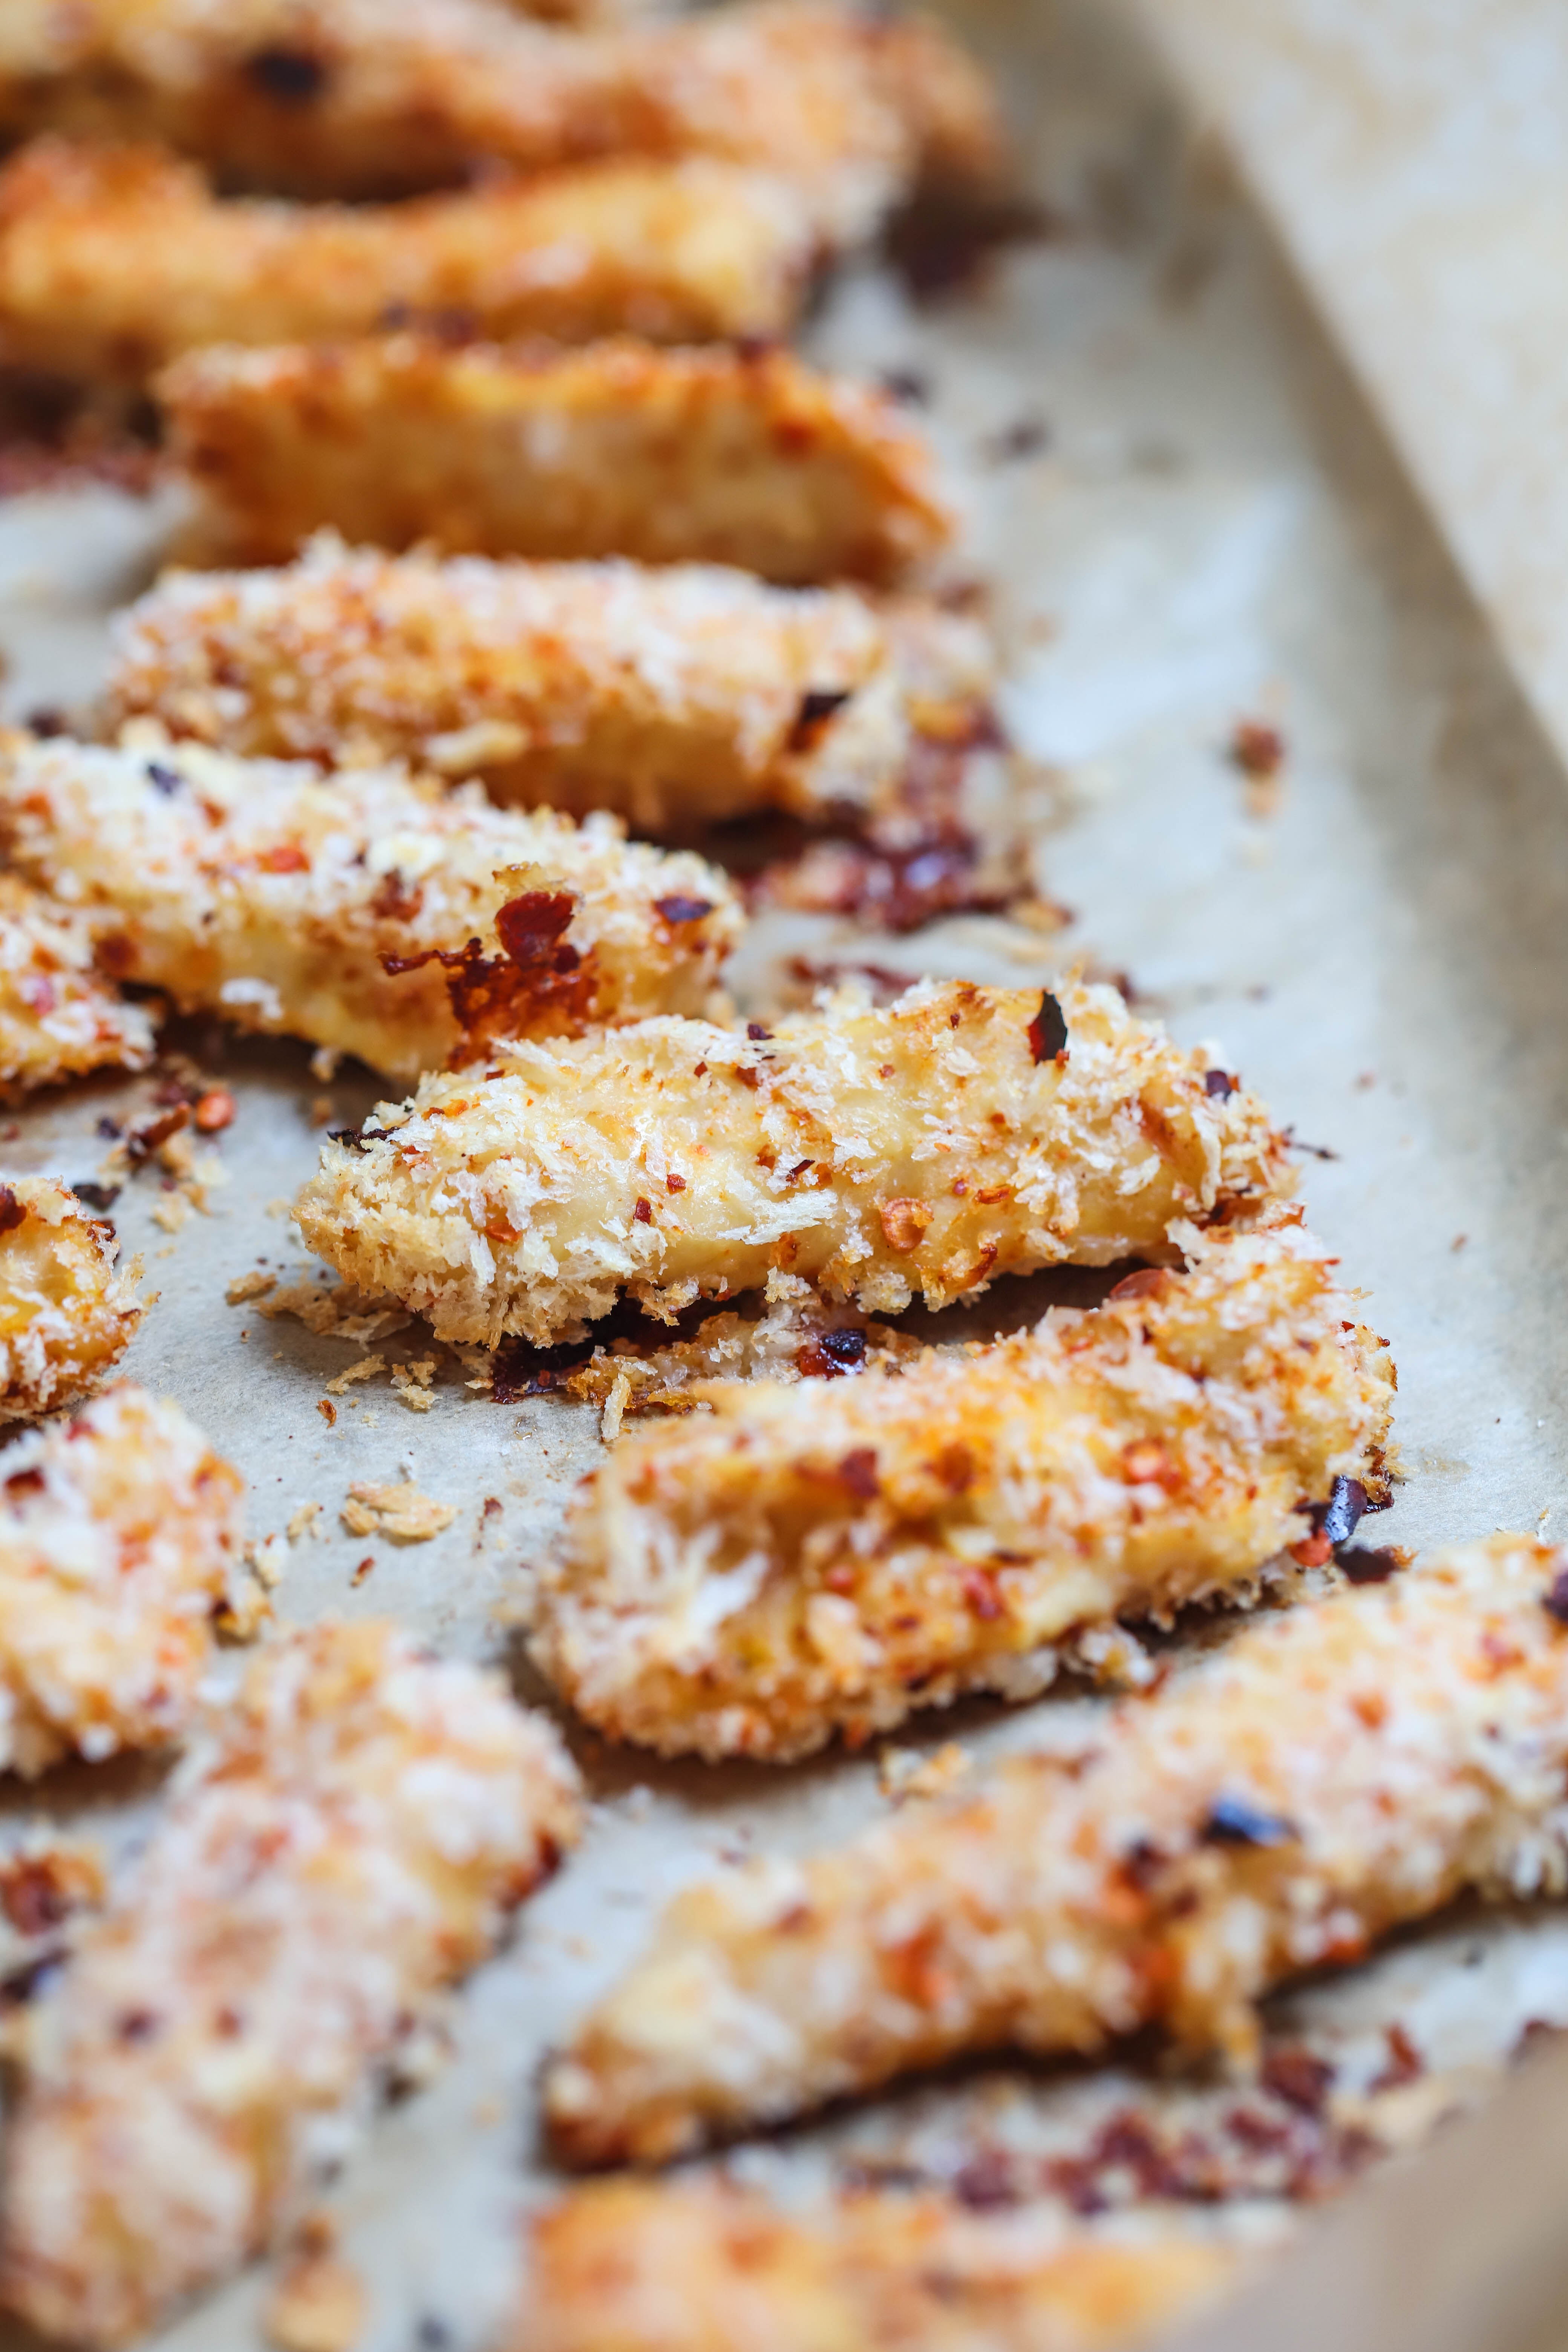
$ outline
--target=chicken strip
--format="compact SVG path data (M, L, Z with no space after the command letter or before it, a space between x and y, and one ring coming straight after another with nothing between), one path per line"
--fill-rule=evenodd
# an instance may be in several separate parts
M822 233L837 241L864 237L915 183L994 184L1004 152L994 102L983 75L934 25L866 16L823 0L782 0L597 34L563 33L520 22L491 0L427 0L393 15L374 0L9 0L0 18L0 129L13 136L50 129L98 140L153 139L214 166L234 183L304 196L373 197L462 182L482 160L536 173L598 157L715 155L766 170L795 184Z
M940 2195L865 2191L798 2215L728 2184L619 2180L584 2186L544 2210L531 2224L530 2286L510 2339L510 2352L1076 2352L1127 2345L1164 2330L1225 2290L1239 2266L1237 2248L1169 2224L1090 2231L1036 2211L973 2212Z
M99 959L119 976L164 987L183 1008L217 1010L247 1029L297 1034L403 1077L482 1052L494 1035L574 1034L592 1024L704 1007L742 920L731 888L703 859L627 843L616 820L494 810L475 786L452 795L390 771L357 772L326 782L305 765L246 761L158 738L114 749L14 735L0 740L0 837L16 865L78 905L96 929Z
M188 354L158 380L174 452L205 503L194 533L204 561L284 562L320 527L395 550L426 541L447 551L567 560L621 554L652 563L699 562L737 565L789 586L848 577L890 585L931 558L952 538L953 516L936 490L931 449L887 396L815 372L785 351L764 348L663 350L626 339L568 352L547 346L466 346L404 333L347 345L249 350L220 347Z
M24 2094L6 2131L0 2299L45 2332L97 2347L128 2343L176 2302L253 2255L341 2138L342 2122L418 2032L440 1990L489 1955L510 1913L576 1839L581 1810L576 1775L550 1725L515 1706L497 1675L428 1657L389 1624L324 1622L276 1643L253 1664L238 1692L214 1703L149 1843L101 1919L86 1930L62 1979L31 2013Z
M0 1457L0 1768L32 1776L70 1753L97 1762L121 1749L154 1748L181 1733L211 1657L214 1619L233 1603L241 1583L241 1480L179 1410L126 1384L90 1402L73 1421L23 1436Z
M1021 1700L1046 1687L1085 1632L1218 1597L1252 1596L1261 1567L1310 1533L1300 1516L1335 1492L1380 1494L1394 1378L1384 1343L1352 1319L1325 1254L1285 1211L1257 1229L1192 1237L1192 1271L1134 1274L1096 1311L1053 1310L1033 1331L866 1374L847 1387L719 1381L699 1386L712 1412L642 1433L614 1450L578 1495L561 1559L544 1581L533 1655L567 1699L602 1732L668 1752L792 1759L844 1733L856 1746L914 1711L984 1687Z
M1158 2024L1191 2049L1250 2062L1257 2043L1256 2003L1272 1985L1304 1969L1361 1958L1374 1938L1472 1890L1497 1899L1561 1894L1568 1884L1568 1563L1563 1553L1519 1537L1501 1537L1253 1625L1153 1696L1122 1704L1087 1755L1011 1759L973 1795L924 1807L805 1864L772 1860L689 1891L668 1910L650 1951L588 2016L548 2082L548 2106L560 2148L576 2162L667 2158L714 2133L773 2120L969 2051L1015 2045L1035 2053L1096 2053L1116 2036ZM1387 1576L1391 1555L1351 1553L1351 1576Z
M375 332L393 319L462 317L472 331L500 337L541 334L573 342L625 331L668 341L782 333L791 325L814 265L816 240L804 207L784 184L721 162L605 163L529 184L489 187L387 207L317 207L216 199L196 169L155 148L103 148L49 139L26 148L0 175L0 354L9 363L62 379L138 387L180 352L204 344L306 342Z
M0 1423L30 1419L80 1401L122 1355L142 1318L135 1297L136 1273L115 1274L117 1246L110 1229L88 1215L75 1194L51 1177L15 1177L0 1184Z
M36 892L13 876L0 874L0 1091L16 1094L105 1068L143 1069L152 1061L154 1041L153 1024L145 1009L126 1002L94 968L90 928L79 915Z
M666 1321L695 1300L771 1285L772 1294L855 1298L871 1313L899 1312L919 1294L932 1307L980 1291L993 1276L1058 1264L1106 1265L1131 1255L1173 1257L1187 1220L1205 1222L1287 1188L1286 1147L1259 1104L1130 1013L1113 989L1065 982L1055 995L928 981L880 1011L847 991L826 1010L740 1031L685 1020L651 1020L598 1040L496 1049L499 1074L427 1078L408 1103L381 1106L355 1145L330 1143L295 1212L305 1240L361 1292L390 1295L430 1319L439 1338L495 1345L512 1333L542 1344L574 1336L626 1292Z
M648 570L623 562L541 565L352 551L324 534L295 566L271 572L170 574L120 619L107 707L110 726L151 715L170 731L247 754L309 758L333 767L399 760L453 777L478 776L499 803L617 811L645 833L707 824L771 805L817 819L848 810L871 818L899 807L917 769L995 740L993 655L982 629L927 601L875 602L857 590L779 590L736 571L689 566Z

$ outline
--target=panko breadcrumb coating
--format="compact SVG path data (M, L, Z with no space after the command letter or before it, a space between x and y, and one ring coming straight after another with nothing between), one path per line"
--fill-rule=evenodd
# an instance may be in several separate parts
M1004 155L996 110L983 75L937 26L806 0L783 0L597 34L561 33L519 21L489 0L405 0L394 15L378 0L9 0L0 20L0 128L13 136L48 129L97 139L155 139L257 188L306 195L366 197L458 183L486 159L534 173L602 156L713 154L764 168L795 184L826 236L863 237L915 183L994 184Z
M1471 1891L1500 1900L1561 1894L1568 1881L1568 1555L1520 1537L1444 1552L1393 1581L1363 1583L1248 1628L1152 1696L1123 1703L1083 1755L1020 1757L1004 1763L974 1793L926 1806L806 1863L770 1860L692 1889L669 1907L647 1953L588 2015L547 2084L557 2145L575 2161L662 2160L715 2133L769 2122L973 2050L1094 2054L1119 2035L1157 2024L1190 2049L1253 2061L1258 2001L1273 1985L1307 1969L1361 1958L1373 1939ZM1368 1576L1387 1577L1388 1555L1361 1554Z
M391 319L462 317L471 331L500 337L544 334L570 343L625 331L671 342L786 332L811 275L816 243L806 211L787 187L741 167L706 160L598 164L527 185L505 184L384 207L317 207L216 198L195 168L154 147L109 148L47 138L23 151L0 174L0 357L60 379L138 386L179 353L204 344L308 342L375 332Z
M194 543L205 561L281 562L322 526L355 542L550 560L625 556L653 563L729 563L791 586L847 577L891 585L938 553L953 536L953 516L937 489L931 450L889 396L815 371L786 351L764 347L666 350L626 338L573 352L544 345L455 344L427 336L399 334L358 342L255 350L222 346L187 354L157 380L174 453L201 496Z
M1379 1492L1394 1381L1384 1343L1352 1319L1326 1255L1285 1211L1258 1229L1191 1237L1192 1271L1134 1274L1095 1311L1053 1310L1033 1331L868 1371L850 1384L707 1381L698 1390L711 1412L640 1433L614 1449L580 1492L542 1597L532 1653L564 1696L602 1732L673 1753L797 1758L842 1731L857 1745L912 1712L981 1687L1027 1698L1055 1679L1063 1648L1089 1630L1252 1591L1260 1568L1310 1532L1303 1515L1344 1479Z
M497 1076L429 1076L404 1106L382 1105L354 1148L330 1141L295 1210L305 1241L361 1292L388 1294L430 1319L439 1338L496 1345L510 1334L544 1344L573 1336L626 1293L666 1321L696 1299L770 1286L773 1294L853 1298L870 1313L899 1312L919 1295L932 1307L979 1291L994 1276L1058 1264L1106 1265L1130 1255L1175 1256L1177 1226L1207 1222L1289 1188L1286 1146L1260 1105L1163 1035L1131 1014L1113 988L1063 982L1055 995L927 981L881 1010L846 992L826 1009L740 1031L694 1020L650 1020L596 1039L496 1048Z
M51 1177L15 1177L0 1182L0 1423L30 1419L78 1402L100 1382L125 1350L142 1317L135 1297L136 1272L115 1273L117 1246L110 1228L89 1217L74 1193Z
M550 1725L515 1706L498 1676L421 1653L392 1625L323 1623L278 1641L254 1663L237 1692L214 1703L146 1848L58 1981L30 2014L25 2090L5 2133L1 2300L46 2333L100 2347L137 2337L169 2306L256 2253L341 2142L342 2126L427 2020L434 1997L490 1952L510 1913L576 1839L581 1811L576 1775Z
M785 590L720 567L646 568L624 562L550 565L352 551L324 534L297 565L275 571L171 573L120 619L106 709L110 727L150 715L171 731L249 755L306 757L334 767L399 760L456 778L478 776L499 803L619 811L643 832L712 823L772 804L811 818L847 809L872 818L898 805L915 764L993 737L994 658L983 630L922 600L874 601L857 590Z
M15 735L0 737L0 835L16 864L79 908L94 926L100 960L120 976L163 987L183 1008L216 1010L247 1029L290 1034L352 1054L401 1078L483 1051L493 1035L575 1034L590 1024L704 1007L742 920L728 882L700 857L627 843L616 820L495 810L476 786L453 795L389 771L359 772L325 782L305 764L249 761L159 737L111 748Z
M0 875L0 1094L15 1094L105 1068L144 1069L153 1058L155 1033L145 1009L126 1002L94 968L90 927L78 914L32 889L13 875Z
M70 1753L96 1762L121 1749L155 1748L183 1731L212 1654L213 1622L235 1601L241 1576L241 1480L178 1408L122 1384L89 1404L72 1422L27 1434L0 1453L0 1768L32 1776Z
M865 2191L796 2214L725 2182L618 2180L584 2185L532 2221L529 2280L508 2352L1097 2352L1159 2334L1224 2290L1238 2268L1237 2248L1161 2221L1091 2231L1034 2210L978 2213L937 2194Z

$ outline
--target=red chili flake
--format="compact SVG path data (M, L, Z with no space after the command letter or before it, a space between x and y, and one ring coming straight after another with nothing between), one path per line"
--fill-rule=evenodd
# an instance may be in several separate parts
M257 861L259 870L274 874L286 874L309 870L310 860L303 847L297 841L277 844L260 854Z
M787 744L789 750L797 751L810 749L826 726L851 698L851 691L847 689L808 689L802 694Z
M1349 1582L1355 1585L1382 1583L1388 1580L1408 1564L1411 1555L1405 1549L1397 1546L1379 1548L1344 1547L1337 1554L1337 1565ZM1568 1578L1558 1580L1564 1584L1563 1622L1568 1622Z
M1278 775L1286 757L1286 741L1279 730L1268 723L1244 718L1236 723L1228 752L1233 764L1249 778L1269 781Z
M1267 2053L1261 2068L1261 2079L1265 2086L1286 2104L1310 2116L1321 2113L1335 2077L1334 2065L1300 2046L1274 2049Z
M1236 1077L1219 1068L1211 1068L1205 1075L1205 1092L1209 1097L1227 1098L1238 1090L1239 1082Z
M49 1855L19 1856L0 1873L0 1908L18 1935L37 1937L59 1925L72 1909L71 1896Z
M634 1215L637 1222L650 1225L654 1220L651 1203L647 1198L639 1196L636 1201Z
M687 1190L687 1181L683 1176L671 1172L666 1178L666 1191L672 1194L678 1194Z
M495 918L496 931L508 956L521 967L548 961L574 916L576 901L570 892L528 892L502 905Z
M118 1199L122 1188L116 1184L107 1184L84 1179L69 1187L84 1205L101 1213L108 1212Z
M366 1555L357 1564L351 1576L351 1585L356 1589L363 1584L374 1567L374 1556Z
M167 765L155 761L148 761L145 772L149 781L158 792L166 796L172 796L180 791L184 781L179 772Z
M161 2021L156 2012L146 2009L137 2009L123 2013L117 2021L116 2032L120 2040L128 2043L138 2043L153 2038L159 2030Z
M195 1108L195 1122L199 1131L209 1134L219 1132L231 1125L236 1116L236 1104L232 1094L226 1089L215 1087L199 1097Z
M15 1230L24 1223L27 1213L26 1207L9 1185L0 1184L0 1234Z
M971 1567L963 1573L961 1586L966 1603L974 1616L984 1622L995 1622L1004 1612L1004 1605L993 1577L980 1567Z
M708 1066L704 1060L694 1066L693 1076L699 1078L707 1073Z
M317 1410L326 1422L330 1427L335 1426L337 1416L336 1407L328 1398L318 1400Z
M752 1022L748 1024L746 1032L748 1040L754 1043L772 1041L773 1034L761 1024Z
M848 1491L861 1500L872 1500L879 1491L877 1469L878 1456L874 1448L866 1447L850 1450L837 1465L837 1475Z
M1002 2149L986 2150L967 2162L952 2179L952 2190L959 2202L971 2210L980 2211L995 2210L1016 2204L1022 2200L1014 2159Z
M1060 1003L1048 990L1042 992L1039 1011L1028 1027L1027 1034L1033 1058L1037 1066L1048 1061L1059 1061L1068 1051L1068 1028Z
M785 1181L792 1183L795 1181L816 1163L810 1158L795 1162L786 1172Z
M1549 1614L1560 1622L1568 1624L1568 1569L1564 1569L1557 1574L1543 1598L1543 1605Z
M668 923L678 925L700 920L713 911L713 902L695 897L679 894L673 894L655 900L656 909Z
M503 1507L500 1498L492 1495L484 1498L482 1513L482 1517L487 1519L498 1515L502 1511Z
M852 1328L825 1332L816 1341L801 1349L795 1356L796 1368L805 1378L837 1378L859 1369L865 1359L867 1343L864 1331Z
M1402 2023L1396 2021L1384 2029L1389 2056L1385 2066L1369 2087L1374 2092L1394 2089L1419 2079L1426 2072L1426 2059Z

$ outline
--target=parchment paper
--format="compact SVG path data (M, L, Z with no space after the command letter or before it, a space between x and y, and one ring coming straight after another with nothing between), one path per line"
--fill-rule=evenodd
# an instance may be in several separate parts
M1558 770L1452 569L1241 200L1183 136L1170 94L1115 13L1085 0L1017 8L984 0L963 21L1001 68L1056 236L1013 252L984 291L921 314L875 269L841 283L812 333L835 363L929 376L931 415L973 513L965 563L994 581L1041 887L1078 912L1058 940L976 917L868 945L825 919L780 919L745 959L744 984L765 1002L771 955L840 956L1025 983L1073 956L1125 975L1184 1039L1214 1039L1309 1145L1305 1197L1397 1351L1406 1486L1377 1538L1421 1544L1535 1523L1565 1502L1560 1408L1568 1339L1564 1316L1568 807ZM357 1118L377 1089L348 1073L324 1089L301 1049L207 1041L204 1065L236 1086L240 1117L218 1149L230 1181L173 1235L153 1220L157 1178L138 1179L115 1212L158 1297L125 1369L189 1407L248 1475L257 1535L319 1500L322 1537L297 1544L278 1601L286 1615L392 1611L454 1653L514 1652L506 1615L598 1438L592 1414L546 1400L504 1408L448 1381L419 1416L376 1382L349 1391L329 1432L316 1403L354 1351L222 1297L236 1274L304 1263L281 1207L315 1162L314 1097L330 1093L333 1125ZM790 1773L668 1768L577 1744L598 1803L586 1845L454 2008L454 2060L436 2084L387 2113L326 2200L374 2297L366 2352L479 2345L515 2291L515 2215L552 2184L534 2145L539 2058L640 1942L653 1909L679 1880L767 1845L800 1851L879 1812L875 1759L837 1757ZM1562 1916L1446 1923L1293 2013L1351 2054L1407 2019L1448 2088L1406 2109L1407 2139L1489 2081L1530 2021L1568 2025L1568 1922ZM102 611L148 577L169 512L100 491L0 508L0 630L11 714L89 694L103 663ZM802 2132L749 2165L788 2191L837 2153L963 2144L980 2113L1068 2145L1117 2084L992 2068L983 2087L959 2081ZM75 1090L5 1128L0 1166L90 1177L106 1150L94 1127L146 1088ZM405 1463L459 1516L436 1542L407 1548L349 1538L335 1517L351 1477L388 1478ZM145 1831L155 1772L58 1774L40 1796L121 1844ZM1063 1735L1090 1701L1068 1696L1016 1713L979 1706L917 1726L911 1745L959 1737L977 1754ZM252 2345L266 2278L258 2271L203 2303L162 2339L188 2352ZM1224 746L1243 714L1279 724L1289 750L1278 813L1254 816ZM1047 426L1044 449L1002 462L998 436L1026 419Z

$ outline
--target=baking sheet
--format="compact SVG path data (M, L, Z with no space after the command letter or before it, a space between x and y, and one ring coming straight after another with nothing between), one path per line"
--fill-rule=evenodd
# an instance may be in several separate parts
M920 313L875 269L842 282L812 330L813 349L837 364L918 374L972 514L964 564L994 581L1041 888L1078 912L1059 937L970 916L910 940L867 941L826 918L770 918L741 974L759 1010L791 955L1027 983L1070 956L1125 975L1184 1040L1213 1039L1307 1143L1305 1198L1396 1349L1406 1484L1377 1538L1417 1545L1526 1526L1567 1507L1558 1427L1568 1336L1557 1306L1568 1234L1562 1163L1568 1126L1568 794L1464 589L1246 206L1182 120L1134 32L1107 5L973 0L963 26L1000 68L1055 234L1013 251L984 290ZM128 1187L114 1213L158 1296L125 1370L186 1404L248 1476L258 1537L319 1501L321 1536L294 1546L279 1601L288 1616L391 1612L452 1653L511 1655L527 1570L598 1444L593 1414L545 1399L503 1408L445 1376L429 1413L414 1414L380 1381L349 1390L330 1431L317 1403L356 1351L222 1296L247 1269L304 1270L285 1203L315 1162L317 1097L350 1124L377 1092L361 1074L321 1084L301 1048L226 1043L187 1036L240 1105L216 1153L228 1180L174 1232L155 1174ZM372 2296L366 2352L479 2346L516 2293L515 2215L552 2184L534 2143L539 2059L629 1955L674 1885L765 1846L802 1851L881 1811L875 1758L834 1758L785 1773L665 1766L576 1742L597 1803L585 1846L452 2011L453 2059L437 2082L388 2112L324 2200ZM1434 2065L1378 2128L1418 2142L1447 2105L1480 2096L1529 2023L1568 2025L1568 1919L1550 1914L1446 1923L1353 1977L1282 2004L1278 2029L1332 2046L1348 2113L1376 2070L1388 2021L1407 2020ZM0 631L9 713L80 700L102 669L104 611L148 576L172 511L100 490L0 507ZM1155 2111L1185 2095L1154 2081L990 2069L809 2127L738 2161L789 2195L831 2164L916 2155L940 2170L995 2137L1071 2150L1128 2098ZM146 1098L146 1083L85 1087L4 1126L0 1169L93 1176L107 1148L96 1122ZM335 1517L351 1478L390 1478L404 1465L459 1516L435 1542L407 1548L348 1537ZM1071 1732L1093 1701L1067 1696L1014 1713L980 1704L917 1723L901 1744L931 1748L955 1735L977 1756ZM145 1830L159 1775L142 1769L55 1775L42 1798L121 1847ZM205 2301L159 2340L195 2352L253 2345L267 2279L260 2269ZM1289 750L1278 811L1255 815L1224 748L1243 714L1280 725ZM1282 2215L1256 2199L1234 2225L1268 2239Z

